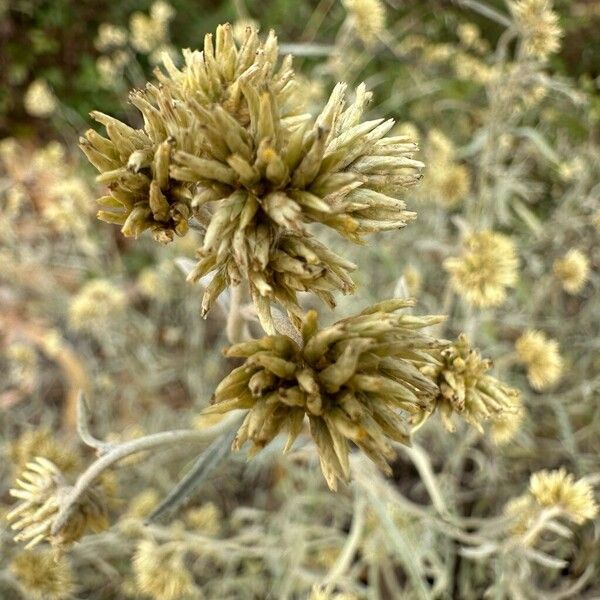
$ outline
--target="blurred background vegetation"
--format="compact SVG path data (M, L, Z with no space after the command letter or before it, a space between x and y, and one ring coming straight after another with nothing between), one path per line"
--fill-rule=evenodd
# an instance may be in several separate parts
M75 130L79 124L74 115L86 120L89 111L101 105L107 114L123 116L123 92L129 88L120 81L107 86L97 60L107 55L95 43L100 25L108 23L127 30L136 11L148 14L151 3L145 0L127 0L122 2L55 0L1 0L0 5L0 136L17 135L33 135L48 138L65 134L64 123L41 122L30 117L22 101L28 88L36 80L44 80L60 100L64 116ZM198 47L204 31L213 31L217 24L242 18L254 19L263 29L274 28L282 42L319 42L329 45L347 14L340 2L308 0L302 2L275 0L266 4L260 0L229 2L185 0L173 0L174 15L168 26L167 40L175 48ZM587 87L593 88L593 82L600 74L600 41L597 31L600 26L600 11L595 0L559 0L555 4L564 32L564 42L560 52L551 58L551 66L555 72L575 78ZM407 35L416 22L420 30L439 43L455 42L457 26L466 19L480 27L482 37L493 47L502 31L501 25L472 10L467 2L445 0L391 0L388 6L389 31L393 34ZM389 51L379 49L364 71L363 77L376 74L381 83L378 95L383 98L388 96L397 75L398 64L390 59ZM127 71L132 84L142 85L153 68L147 55L132 48L136 61ZM392 106L391 115L406 120L407 116ZM496 9L502 9L502 0L485 3ZM394 22L403 27L395 33ZM321 23L316 28L315 13Z
M356 483L332 497L322 481L315 456L304 443L290 456L281 456L280 447L268 447L252 461L236 455L202 486L175 521L144 527L143 520L192 464L187 450L154 454L149 462L129 461L102 485L120 499L111 506L112 530L84 538L61 563L48 563L43 550L25 553L6 527L0 527L0 599L151 598L366 600L409 598L594 599L600 595L600 524L597 519L572 530L560 524L544 533L535 549L516 546L505 507L526 492L531 473L562 467L597 488L600 481L600 95L600 3L593 0L556 0L553 6L563 33L559 50L535 61L520 52L520 31L508 3L500 0L364 0L364 5L384 6L385 20L372 36L340 0L206 1L0 0L0 511L0 517L11 508L10 485L26 462L38 454L54 460L72 481L94 455L78 441L74 430L77 391L87 392L97 436L116 442L172 427L206 428L212 422L199 414L232 364L219 354L226 343L222 311L200 320L201 291L185 282L180 266L202 243L197 230L163 248L149 238L125 239L117 228L97 221L95 199L104 193L77 148L77 138L93 125L87 113L96 109L140 127L140 116L127 102L128 90L145 86L164 51L178 58L180 48L201 48L204 35L226 20L241 28L251 21L277 32L283 54L290 51L314 113L339 79L353 86L364 80L375 95L368 117L395 117L395 130L418 139L427 168L421 186L407 195L408 208L418 212L418 221L401 231L373 235L368 246L360 247L323 235L339 252L358 263L356 297L340 299L335 319L384 298L409 294L418 298L418 312L450 315L437 334L453 339L464 330L494 363L494 374L521 390L527 414L515 436L500 446L461 423L452 435L434 418L415 435L415 450L399 449L390 480L356 460ZM487 227L510 238L519 257L519 279L500 306L482 309L470 305L443 266L447 257L462 255L469 232ZM531 366L518 355L515 343L531 328L547 335L541 355L559 363L541 389L531 384ZM183 575L179 588L195 592L167 594L168 582L148 581L140 558L150 554ZM554 266L572 250L580 252L570 264L577 283L572 287ZM335 317L320 306L323 323ZM323 582L329 582L328 593L317 594Z

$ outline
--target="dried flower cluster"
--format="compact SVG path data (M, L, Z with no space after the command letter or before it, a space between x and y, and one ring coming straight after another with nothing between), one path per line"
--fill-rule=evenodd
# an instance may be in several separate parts
M487 230L469 234L465 241L465 247L461 256L446 259L443 266L451 273L454 289L470 303L478 307L494 307L503 303L506 297L507 288L512 287L516 284L518 275L518 260L516 251L513 241L507 236Z
M346 106L346 85L338 84L320 115L314 120L302 113L302 91L295 82L289 56L277 70L278 55L276 39L272 32L263 43L250 27L240 48L236 45L230 25L218 27L214 47L211 34L206 37L203 52L186 52L183 71L166 60L167 75L159 74L160 88L149 84L144 92L132 93L132 103L144 114L145 130L136 130L97 112L93 116L107 127L109 140L89 130L81 146L92 163L103 173L98 180L108 184L112 195L99 200L108 209L99 212L99 218L121 224L124 235L137 235L150 228L159 241L166 242L187 232L192 212L205 233L199 263L190 277L193 281L212 271L217 271L202 300L205 314L225 287L247 281L263 326L270 333L276 333L270 314L270 299L277 300L297 323L301 316L296 297L298 291L311 291L333 307L332 291L352 292L355 287L349 274L355 265L332 252L305 229L304 223L316 222L332 228L357 243L365 233L400 228L415 217L397 195L417 181L422 163L411 158L417 146L404 136L384 137L394 122L382 119L360 122L371 95L360 85L353 103Z
M316 312L308 312L302 324L302 343L297 343L285 336L270 336L232 346L226 352L227 356L245 358L244 364L231 372L216 389L212 406L206 411L220 413L236 409L249 409L233 446L239 449L247 440L252 441L253 453L265 446L282 430L288 431L287 451L301 432L306 415L320 458L322 471L331 489L336 489L338 480L348 481L350 477L349 456L350 444L354 443L382 469L389 473L388 460L394 455L389 441L408 443L411 429L410 416L432 409L438 390L436 384L417 367L437 362L432 355L444 344L418 330L443 320L437 316L415 316L394 312L412 305L408 300L389 300L368 308L358 315L346 318L327 328L318 329Z
M478 351L472 349L466 336L462 333L454 344L440 351L441 365L432 364L422 367L423 372L437 382L440 391L436 401L436 407L440 412L444 424L449 431L455 430L452 420L453 415L457 414L470 424L483 433L483 423L488 422L491 426L493 439L500 443L508 441L519 427L523 414L523 409L519 392L515 389L501 382L487 373L491 367L491 361L481 357Z
M100 532L108 526L107 508L102 495L96 487L89 488L74 508L65 527L55 536L51 531L53 523L62 501L71 489L57 466L49 460L42 457L38 457L27 464L16 483L17 487L10 490L10 495L22 501L7 515L7 519L12 522L11 528L20 532L15 536L15 541L27 541L26 548L30 548L45 540L58 547L67 546L80 539L88 529L94 532Z
M561 376L563 368L563 360L560 354L558 342L547 337L543 332L536 330L526 330L515 343L515 348L520 361L526 366L528 382L535 390L543 390L557 383Z

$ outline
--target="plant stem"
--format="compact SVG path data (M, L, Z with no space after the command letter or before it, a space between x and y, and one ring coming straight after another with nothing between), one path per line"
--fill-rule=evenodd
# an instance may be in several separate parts
M52 526L52 534L57 535L65 526L78 501L90 486L102 473L122 459L137 453L168 445L191 443L205 443L212 440L230 429L233 422L238 420L238 415L230 415L232 417L224 419L214 427L204 430L175 430L156 433L123 443L113 448L94 462L80 475L72 489L66 496Z

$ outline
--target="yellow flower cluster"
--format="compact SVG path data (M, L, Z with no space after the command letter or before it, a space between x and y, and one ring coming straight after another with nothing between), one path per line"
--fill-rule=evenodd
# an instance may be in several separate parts
M464 250L461 256L446 259L443 266L451 275L451 282L456 292L463 297L471 304L477 307L494 307L503 303L506 297L507 288L515 286L518 276L518 257L513 241L507 236L487 230L469 234L464 243Z
M11 528L20 532L15 536L15 541L27 541L26 548L30 548L45 540L59 547L70 545L81 538L88 529L94 532L100 532L108 526L107 508L102 495L96 486L90 487L75 506L65 526L59 534L54 535L51 530L62 501L71 488L67 484L59 468L52 462L42 457L38 457L27 464L16 483L16 487L10 490L11 495L22 502L7 515L7 520L12 523Z
M583 288L588 280L590 267L589 260L585 254L577 249L574 248L569 250L565 256L561 259L557 259L553 265L553 271L554 275L561 283L564 290L570 294L578 294Z
M10 570L16 578L32 600L70 600L75 592L74 573L68 560L65 556L57 554L51 550L25 550L16 555L10 565Z
M543 507L559 507L565 516L576 523L582 523L586 520L594 518L598 512L598 506L595 501L592 487L584 480L575 480L572 474L568 474L564 468L552 471L544 470L535 473L531 476L529 491L538 504Z
M543 390L557 383L562 373L563 361L559 351L559 345L557 341L549 338L542 332L537 330L526 330L515 343L515 348L520 360L527 368L527 375L530 385L537 390Z
M391 472L387 462L394 454L390 441L408 443L411 429L409 416L431 411L438 392L437 384L418 368L437 361L433 354L444 344L419 330L443 320L437 316L414 316L395 312L414 304L408 300L388 300L370 307L359 314L342 320L327 328L319 329L315 311L308 312L302 324L302 342L298 343L283 335L266 337L232 346L226 352L227 356L245 358L244 364L231 372L217 387L209 413L222 413L237 409L247 409L248 413L234 441L237 450L247 441L252 441L253 453L264 447L282 430L288 432L287 451L301 432L307 416L311 434L319 453L322 471L330 488L336 490L338 480L348 481L350 477L349 455L351 444L355 444L385 472Z
M315 222L331 228L356 243L367 233L401 228L416 217L398 196L419 179L422 163L412 158L417 146L404 136L385 137L393 125L393 120L360 121L372 95L359 85L352 104L346 102L346 86L338 83L321 113L314 120L302 113L303 94L291 68L291 56L279 63L277 41L273 32L262 42L254 29L248 28L241 46L235 42L231 25L219 26L215 38L207 34L203 52L184 52L185 66L180 71L168 58L165 63L166 73L158 73L160 87L149 84L144 92L134 92L130 100L144 114L144 130L136 130L106 115L92 113L107 129L109 140L90 130L81 142L84 152L101 173L99 180L109 185L111 195L99 200L106 209L98 212L101 219L122 225L124 235L135 236L150 228L158 241L165 243L187 232L192 215L205 233L198 265L190 275L192 282L211 272L216 272L202 299L204 315L225 287L247 281L264 330L276 333L269 306L273 299L281 304L297 324L302 315L297 302L297 292L312 292L333 307L333 291L352 292L355 286L349 274L355 267L351 262L338 256L306 230L305 224Z
M437 382L439 389L439 394L436 400L436 407L440 412L445 427L450 431L455 430L452 420L453 415L457 414L483 434L483 423L490 423L494 442L504 443L510 440L519 428L523 415L523 408L518 390L507 385L486 373L491 367L491 361L481 357L478 351L472 349L466 336L462 333L455 343L440 351L440 362L421 367L423 372Z
M543 60L560 49L560 40L563 34L558 21L558 16L552 9L552 4L550 0L519 0L510 4L516 23L523 36L523 48L525 53L532 56Z
M184 563L184 554L180 549L167 545L161 545L151 540L143 540L138 544L133 561L133 569L138 590L154 600L179 600L189 596L193 593L195 588L192 576Z

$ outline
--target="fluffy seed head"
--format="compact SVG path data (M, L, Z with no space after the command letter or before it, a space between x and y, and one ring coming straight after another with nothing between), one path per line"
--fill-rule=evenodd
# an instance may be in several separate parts
M543 390L555 384L560 378L563 367L563 361L559 351L559 345L557 341L547 338L543 332L535 330L526 330L515 343L515 348L520 360L527 367L527 375L530 385L537 390Z
M322 471L331 489L336 489L338 480L350 479L349 456L351 442L355 444L385 472L389 472L388 460L394 456L390 440L408 444L410 432L409 416L431 408L438 391L437 385L417 368L435 361L432 354L444 344L418 330L443 320L436 316L419 317L394 312L414 304L408 300L389 300L373 306L359 314L342 320L327 328L318 329L316 312L308 312L302 324L302 339L298 343L285 336L270 336L232 346L226 352L227 356L245 358L244 364L233 371L217 387L209 413L222 413L236 409L248 409L247 415L233 444L237 450L247 441L252 442L252 453L260 450L281 431L288 431L286 450L290 448L302 429L306 416L319 454Z
M462 256L447 259L444 263L444 267L452 276L452 283L457 293L461 295L470 303L478 307L490 307L497 306L503 303L506 297L506 290L516 284L518 275L518 258L513 241L507 236L487 230L471 234L466 238Z
M16 487L10 490L11 495L22 502L6 516L13 530L20 531L15 537L15 541L27 541L26 548L30 548L45 540L59 547L67 546L80 539L88 528L96 533L105 529L108 525L107 507L97 487L92 487L87 491L76 505L65 526L57 536L51 533L52 526L62 501L72 488L68 486L59 468L52 462L42 457L38 457L27 464L16 483Z
M495 441L501 443L508 441L517 430L522 417L523 409L519 391L486 374L492 365L490 359L483 359L477 350L472 349L466 336L462 333L454 344L440 351L440 364L432 364L422 367L422 371L438 383L439 393L436 399L436 406L440 412L444 424L449 431L455 430L452 420L453 415L457 414L470 424L483 433L483 423L488 422L492 427L492 434Z
M569 250L563 258L555 260L553 267L553 272L555 276L561 283L564 290L570 294L578 294L583 288L589 277L589 260L585 254L579 250L574 248Z
M530 479L530 492L540 506L547 507L557 506L562 510L565 516L576 523L581 523L596 516L598 512L598 506L595 502L593 488L584 480L575 480L572 474L568 474L564 468L552 471L544 470L534 473Z

